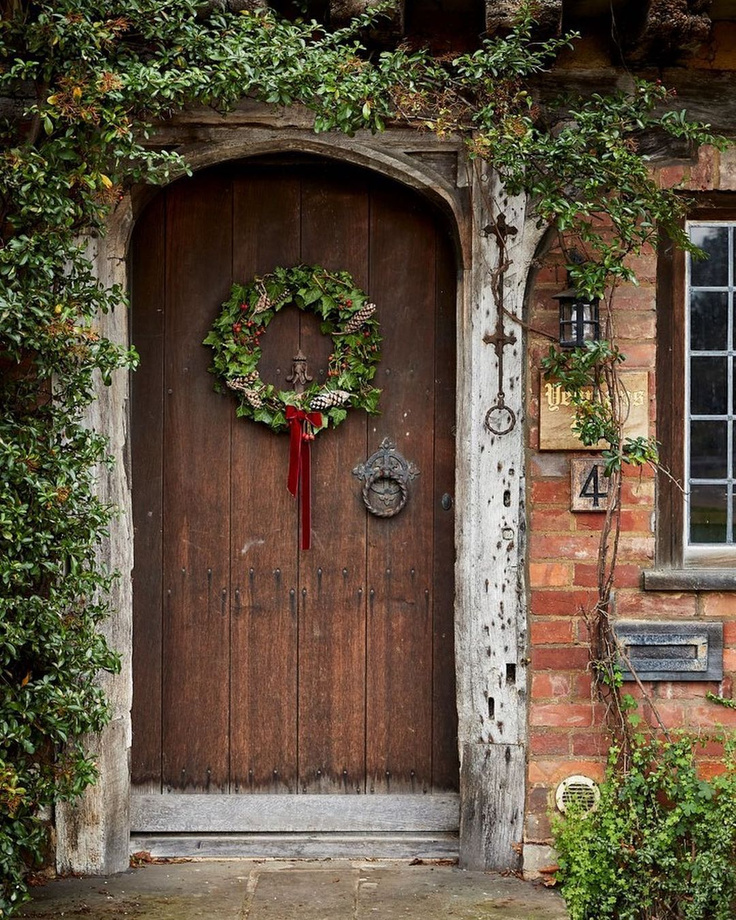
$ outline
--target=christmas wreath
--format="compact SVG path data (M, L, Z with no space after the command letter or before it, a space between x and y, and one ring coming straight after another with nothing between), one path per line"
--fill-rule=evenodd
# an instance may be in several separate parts
M334 427L344 420L350 407L365 409L368 413L376 413L380 391L371 385L380 356L380 338L375 306L346 271L330 272L320 266L300 266L290 268L281 267L244 285L236 283L204 342L213 347L214 357L211 371L218 379L218 390L230 389L238 398L237 415L264 423L275 431L288 431L296 409L308 423L308 437L330 424ZM328 362L327 380L323 385L304 377L302 392L279 389L261 379L257 368L261 355L260 338L277 312L289 304L316 314L321 319L321 332L332 337L333 349Z

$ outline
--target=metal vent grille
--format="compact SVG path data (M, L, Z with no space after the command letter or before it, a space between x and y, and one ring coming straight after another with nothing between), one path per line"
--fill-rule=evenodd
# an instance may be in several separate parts
M590 812L597 806L600 796L598 787L595 781L585 775L573 775L563 780L557 787L555 798L557 807L560 812L565 813L571 808L578 812Z

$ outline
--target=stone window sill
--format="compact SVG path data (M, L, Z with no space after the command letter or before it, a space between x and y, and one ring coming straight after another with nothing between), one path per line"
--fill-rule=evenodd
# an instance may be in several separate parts
M721 592L736 591L736 568L720 569L690 568L686 569L659 569L643 570L643 586L645 590L658 591L716 591Z

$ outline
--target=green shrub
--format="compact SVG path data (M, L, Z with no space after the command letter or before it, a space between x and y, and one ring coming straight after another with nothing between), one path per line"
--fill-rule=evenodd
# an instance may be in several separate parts
M80 414L85 401L92 398L92 373L118 361L118 356L98 339L89 339L88 326L56 323L64 342L63 355L48 348L43 354L25 356L0 338L5 373L0 379L0 917L6 917L25 896L24 873L46 851L45 828L38 816L41 808L79 794L96 776L95 767L79 739L87 733L99 731L106 721L108 708L96 676L100 669L116 670L118 662L98 630L99 621L108 613L106 597L111 577L97 562L96 550L112 511L93 494L96 466L106 458L105 442L82 425ZM74 389L74 401L61 406L55 397L65 386Z
M622 770L618 750L613 747L598 807L589 814L573 812L555 822L555 844L559 853L561 890L573 920L733 920L736 891L736 765L733 742L727 743L723 762L724 772L709 781L699 777L695 757L696 741L684 735L670 741L638 738L634 743L628 768Z

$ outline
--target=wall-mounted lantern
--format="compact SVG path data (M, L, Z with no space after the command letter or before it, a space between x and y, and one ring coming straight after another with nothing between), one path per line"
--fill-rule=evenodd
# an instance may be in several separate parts
M572 348L584 346L586 342L600 340L599 298L588 299L574 288L568 288L553 297L559 301L559 343L562 348Z

